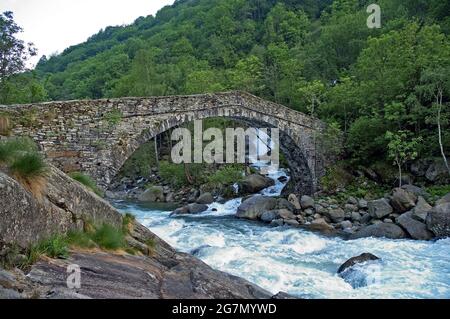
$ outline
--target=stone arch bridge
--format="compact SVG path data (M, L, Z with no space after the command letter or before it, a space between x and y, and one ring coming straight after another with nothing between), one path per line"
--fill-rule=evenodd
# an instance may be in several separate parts
M65 172L80 171L93 177L101 187L106 189L128 158L144 143L169 129L194 120L215 117L227 117L245 121L258 128L267 127L278 127L280 131L280 149L285 155L291 169L291 181L290 190L299 194L311 194L316 190L319 178L324 175L325 169L334 160L320 144L320 137L325 128L324 124L318 120L278 104L267 101L244 92L223 93L183 96L66 101L24 105L0 106L0 135L28 136L34 139L50 162Z

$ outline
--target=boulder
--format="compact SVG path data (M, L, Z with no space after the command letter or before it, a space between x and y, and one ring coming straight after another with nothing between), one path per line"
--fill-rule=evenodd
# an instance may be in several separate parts
M261 214L260 218L263 222L270 223L274 220L278 218L278 211L276 210L271 210L273 211L268 211Z
M282 219L276 219L274 220L269 224L274 227L279 227L284 225L284 220Z
M446 203L450 203L450 193L447 194L436 202L436 205L441 205Z
M413 218L421 222L425 222L428 214L432 209L432 206L426 202L426 200L421 196L419 196L418 200L415 207L413 208L412 213L412 218Z
M277 204L277 200L273 197L259 196L254 196L244 201L238 208L236 216L239 218L243 218L253 220L257 220L263 213L267 211L274 210Z
M242 194L253 194L258 192L275 184L274 180L270 178L257 174L247 176L240 184L239 188Z
M337 208L335 209L331 209L326 212L325 215L327 217L333 222L336 223L342 222L345 218L345 213L341 208Z
M189 210L187 206L186 206L179 208L175 210L171 213L171 216L178 215L182 215L189 214Z
M289 226L293 227L297 227L301 224L296 220L290 219L292 220L285 220L284 223Z
M345 230L345 229L352 228L353 226L353 224L349 221L342 221L340 224L341 228Z
M357 264L362 263L369 261L380 260L380 258L372 254L368 253L364 253L356 257L353 257L348 260L340 266L337 272L339 274L352 267Z
M290 211L286 209L281 209L279 210L278 211L278 216L283 219L286 220L295 220L297 216Z
M288 198L288 200L295 208L296 209L300 210L302 208L300 202L298 198L295 194L290 194Z
M300 211L296 209L294 205L289 202L289 201L284 198L278 198L277 203L277 209L286 209L293 212L298 211L298 212Z
M406 238L406 233L397 225L389 223L378 223L373 225L367 226L363 228L351 236L350 239L356 239L370 237L384 238L395 239L399 239Z
M393 194L391 200L391 204L395 211L399 213L403 213L410 210L411 209L416 206L415 205L417 200L417 196L416 195L405 190L401 188L396 188L393 190Z
M406 230L409 235L414 239L419 240L429 240L434 237L432 233L428 230L425 224L414 219L413 218L413 212L408 212L403 214L397 218L397 222L402 228Z
M417 186L407 184L409 185L403 185L401 188L408 192L413 194L417 197L421 196L425 198L425 199L429 199L430 195L429 193L428 193L423 189Z
M361 198L358 202L358 208L361 209L367 209L368 207L368 202L366 200L362 199Z
M326 219L321 218L313 220L309 226L308 224L308 228L314 231L318 231L326 234L330 234L335 232L335 229L324 220Z
M201 204L193 203L188 205L187 206L188 210L190 214L198 214L203 212L207 210L208 210L208 206L204 204Z
M440 205L435 206L429 213L426 220L427 228L432 232L433 232L436 237L441 238L450 237L450 203L445 203Z
M162 186L153 186L149 188L143 193L138 197L138 200L142 202L164 202L165 200L164 191Z
M314 205L315 203L313 198L309 196L305 195L301 197L301 202L300 202L302 209L314 208Z
M446 167L445 164L442 159L436 159L428 168L425 174L425 178L429 181L431 182L442 181L448 181L448 172Z
M352 212L351 217L352 220L355 221L360 221L361 219L361 214L357 212Z
M376 218L380 219L392 213L393 209L389 203L387 199L383 198L384 199L380 199L368 202L368 207L369 213L372 218Z
M204 204L208 205L214 202L214 198L211 193L207 192L199 196L197 200L196 201L197 204Z

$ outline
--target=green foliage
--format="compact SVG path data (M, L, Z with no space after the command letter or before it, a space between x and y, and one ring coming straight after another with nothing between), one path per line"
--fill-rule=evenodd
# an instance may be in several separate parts
M208 177L208 182L214 184L219 184L228 185L233 184L242 180L244 175L244 165L235 164L235 165L230 164L222 167L214 173Z
M350 127L347 138L347 150L355 161L365 163L378 159L385 153L386 141L384 136L386 131L386 127L382 119L378 117L360 117Z
M324 191L328 193L332 193L336 192L336 190L340 189L344 189L353 182L354 178L348 171L349 171L345 166L341 165L336 165L330 168L329 168L325 176L321 180L321 184Z
M69 253L68 248L67 241L65 237L57 235L51 237L40 242L31 248L30 255L31 259L35 259L36 256L41 255L45 255L52 258L67 258Z
M92 239L97 243L100 248L111 250L116 250L125 247L125 243L124 234L121 229L116 228L113 226L106 224L104 224L98 228L92 236Z
M38 152L36 144L30 138L11 138L0 142L0 164L4 164L13 175L28 180L42 176L46 173L47 166L42 157Z
M450 185L436 185L429 187L425 188L425 191L430 194L432 201L434 202L437 200L450 193Z
M175 186L179 187L184 185L188 183L187 182L185 174L185 168L181 165L173 164L166 161L162 161L161 163L160 161L160 169L159 173L162 178L170 183Z
M96 194L101 197L105 196L104 195L103 191L97 186L95 181L90 177L86 175L79 172L73 172L68 175L72 178L85 186Z

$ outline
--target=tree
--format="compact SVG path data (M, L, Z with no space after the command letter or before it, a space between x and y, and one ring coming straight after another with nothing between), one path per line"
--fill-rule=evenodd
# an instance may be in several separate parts
M316 116L316 112L318 108L322 103L324 99L325 95L325 86L319 79L314 81L305 83L305 85L299 88L299 93L303 100L306 101L306 107L308 111L311 116Z
M15 36L22 31L22 28L16 24L13 18L13 13L9 11L6 11L2 14L0 14L0 86L3 86L6 80L12 75L16 74L25 70L26 66L25 64L29 57L36 55L36 51L32 43L26 44Z
M443 103L443 98L446 92L450 92L450 78L449 74L450 70L450 67L445 68L437 66L434 70L426 70L423 74L421 78L422 83L420 90L426 95L434 99L433 106L436 111L434 112L435 116L435 121L432 121L437 124L438 132L438 139L441 155L446 167L450 176L450 170L448 162L446 156L442 139L442 127L441 125L443 121L442 116L444 106L448 111L448 103ZM447 119L444 119L444 122L447 123Z
M410 131L399 131L395 133L388 131L386 134L386 138L388 141L388 156L398 168L399 176L399 187L402 187L402 167L407 161L416 159L418 155L417 149L419 144L422 140L422 137L410 138Z

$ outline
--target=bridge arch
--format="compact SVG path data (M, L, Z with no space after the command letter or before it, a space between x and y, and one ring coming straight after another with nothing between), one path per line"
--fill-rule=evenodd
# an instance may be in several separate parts
M171 128L196 120L217 117L226 117L245 121L255 127L279 127L281 150L287 155L294 186L293 191L299 194L310 194L316 190L319 178L324 174L326 167L334 160L316 144L316 138L326 126L320 121L304 114L243 92L224 93L183 96L132 98L55 102L5 107L0 107L0 117L7 117L12 119L11 135L28 135L38 142L47 158L64 172L81 171L93 177L101 187L107 188L124 163L139 147L153 138Z

